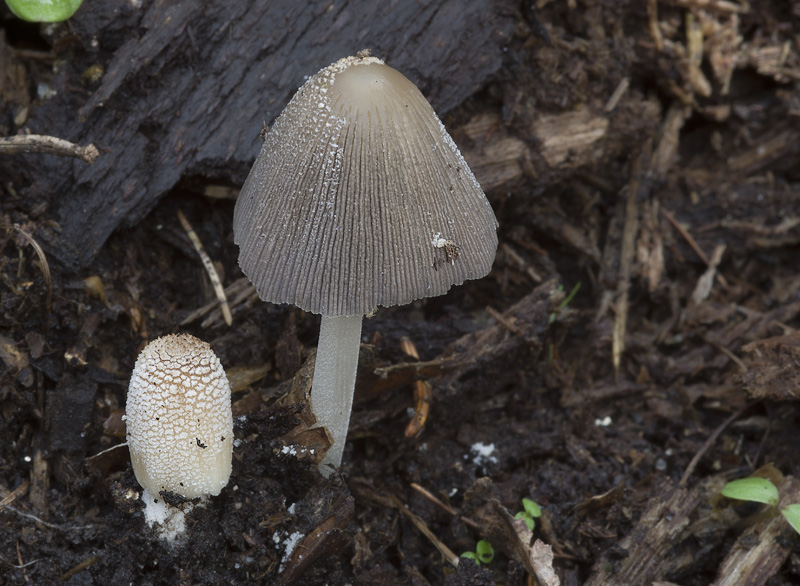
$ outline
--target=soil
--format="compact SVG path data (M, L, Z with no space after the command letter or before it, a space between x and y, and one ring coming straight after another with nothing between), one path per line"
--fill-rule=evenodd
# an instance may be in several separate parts
M320 317L259 300L238 268L231 226L236 193L249 164L223 156L203 174L189 164L148 195L147 205L92 208L118 228L72 246L59 236L59 223L78 208L58 204L91 181L83 161L33 154L0 155L0 584L508 584L553 584L551 566L561 584L800 584L800 538L774 509L728 502L717 495L726 481L751 475L767 476L778 486L782 505L800 501L797 398L800 381L800 117L800 9L796 3L707 0L620 2L613 0L488 3L503 19L485 41L498 50L497 66L474 84L442 99L445 122L496 210L500 245L491 274L432 299L380 310L365 321L355 405L342 468L326 479L315 466L328 439L311 430L307 396ZM146 525L123 435L127 383L138 353L149 340L171 332L188 332L210 343L228 372L233 392L236 443L232 476L223 493L189 512L186 537L169 544ZM131 24L133 17L98 19L88 11L71 25L23 26L6 13L2 22L0 135L47 134L54 107L37 88L63 83L60 106L70 117L96 96L86 64L123 60L142 31ZM233 313L227 326L208 275L177 213L186 217L220 275ZM526 498L542 506L532 536L515 516ZM481 566L458 555L475 550L479 539L491 542L495 558ZM91 53L90 27L105 31L110 53ZM66 168L55 193L35 174ZM121 113L137 96L122 90L107 106ZM72 125L61 138L91 142L92 131ZM91 215L70 220L71 234L98 223ZM420 359L403 351L411 340Z

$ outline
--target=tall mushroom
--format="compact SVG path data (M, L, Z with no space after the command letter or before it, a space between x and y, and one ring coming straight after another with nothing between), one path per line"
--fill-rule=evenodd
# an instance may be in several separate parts
M482 190L450 136L419 89L403 75L365 51L324 68L301 87L268 132L261 151L241 191L234 212L234 237L240 247L239 264L264 300L276 303L291 303L307 311L323 315L311 394L312 408L318 420L330 433L334 443L319 467L324 474L330 473L325 464L340 465L351 411L363 315L380 306L403 305L417 299L445 294L451 286L487 275L497 250L496 218Z

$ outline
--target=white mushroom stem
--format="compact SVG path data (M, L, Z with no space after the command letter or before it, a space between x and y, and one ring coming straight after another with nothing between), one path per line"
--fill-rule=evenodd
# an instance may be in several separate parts
M363 315L342 316L332 317L323 315L322 319L311 393L312 408L319 425L327 428L333 440L333 444L320 464L320 472L327 477L332 471L328 464L338 467L341 463L352 408Z

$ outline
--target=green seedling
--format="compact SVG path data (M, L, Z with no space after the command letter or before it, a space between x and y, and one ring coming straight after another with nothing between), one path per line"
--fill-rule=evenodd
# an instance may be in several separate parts
M80 6L83 0L6 0L6 3L12 12L18 17L24 20L32 22L61 22L71 17Z
M766 504L775 510L779 502L779 495L778 490L774 483L768 479L756 477L750 477L729 482L723 487L721 494L728 498L750 502ZM780 510L781 514L795 531L800 535L800 504L790 504Z
M549 314L549 324L552 324L556 321L558 313L564 311L575 296L581 287L581 282L578 282L572 289L568 295L562 301L558 306L557 310ZM553 364L555 357L555 345L552 343L548 344L547 357L547 364ZM563 285L559 284L557 288L559 291L563 291Z
M535 502L530 499L524 498L523 497L522 502L524 510L519 512L515 515L515 519L523 519L523 520L531 532L535 527L535 523L534 519L541 517L542 513L540 506Z
M462 552L461 557L465 558L472 559L479 565L484 564L488 564L494 559L494 550L490 542L483 540L477 542L475 551Z
M728 482L722 489L721 494L726 497L733 499L766 504L773 507L777 505L779 500L778 491L775 485L768 479L756 477L751 477Z
M579 290L581 286L580 280L572 289L562 302L559 304L558 309L559 312L565 310L569 304L573 299ZM555 320L558 312L554 312L549 315L549 323L552 324ZM559 291L563 291L563 285L559 284L557 288Z
M800 504L790 504L781 510L782 514L787 521L798 534L800 534Z

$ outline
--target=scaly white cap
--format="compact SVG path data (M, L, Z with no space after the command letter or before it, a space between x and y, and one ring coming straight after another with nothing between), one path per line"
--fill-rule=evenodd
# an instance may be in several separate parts
M218 494L227 483L231 472L233 433L230 386L220 361L207 343L187 334L166 335L149 343L137 359L128 390L126 410L127 437L134 473L139 483L155 497L165 490L190 498Z

